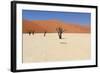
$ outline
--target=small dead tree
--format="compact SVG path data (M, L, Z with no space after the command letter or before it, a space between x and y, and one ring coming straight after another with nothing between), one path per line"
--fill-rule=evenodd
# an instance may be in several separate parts
M45 38L47 32L45 30L44 35Z
M31 31L27 32L30 34L28 35L31 35Z
M33 29L32 34L33 36L35 32L35 31Z
M32 34L33 36L35 32L33 30Z
M56 30L58 33L59 39L62 39L62 34L64 31L64 29L60 27L58 28L56 28Z
M28 30L29 37L32 33L32 30Z

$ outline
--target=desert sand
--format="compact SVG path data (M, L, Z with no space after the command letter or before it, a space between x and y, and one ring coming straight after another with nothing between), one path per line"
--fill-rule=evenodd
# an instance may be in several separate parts
M86 25L88 26L84 25L84 26L79 24L71 23L66 22L66 23L62 21L58 20L35 20L29 21L31 20L23 20L23 33L26 33L31 31L32 32L40 33L44 33L45 31L49 33L56 33L57 32L56 29L60 27L60 28L64 29L64 32L67 33L90 33L90 26Z
M47 33L45 37L43 35L45 34L41 33L36 33L33 35L25 34L24 32L23 37L23 63L41 62L56 61L64 61L79 60L83 60L90 59L91 53L91 41L90 36L92 36L88 33L64 33L63 35L63 39L59 39L58 34L56 33Z

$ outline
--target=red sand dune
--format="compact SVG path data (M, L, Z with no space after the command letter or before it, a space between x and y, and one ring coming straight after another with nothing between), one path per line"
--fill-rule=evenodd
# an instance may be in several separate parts
M23 20L23 33L30 32L28 31L41 33L46 32L47 32L51 33L49 32L53 33L57 32L56 29L57 28L61 27L62 28L63 28L65 33L90 33L90 26L83 26L78 24L64 23L62 21L56 20L33 20L31 21L27 20Z

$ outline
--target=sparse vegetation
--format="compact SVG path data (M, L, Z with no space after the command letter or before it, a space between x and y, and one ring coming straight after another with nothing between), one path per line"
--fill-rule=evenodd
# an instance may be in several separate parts
M56 27L57 34L58 32L59 39L62 39L62 35L64 31L64 29L60 27L58 27L57 29ZM35 31L33 30L29 30L28 33L30 37L31 33L33 36L35 33ZM44 38L46 35L47 31L45 29L44 34Z
M31 34L30 30L29 32L28 32L30 36Z
M46 35L47 31L44 32L44 38Z
M56 28L56 30L58 33L59 39L62 39L62 34L64 31L64 29L60 27L58 28Z
M35 31L32 31L32 35L34 35Z
M30 36L31 34L34 35L35 31L33 30L34 31L30 30L28 33Z

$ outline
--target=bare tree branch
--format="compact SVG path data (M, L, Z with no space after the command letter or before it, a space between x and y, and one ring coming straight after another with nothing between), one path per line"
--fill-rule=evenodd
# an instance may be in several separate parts
M59 39L62 39L62 34L64 31L64 29L60 27L58 28L56 28L56 30L58 33Z

